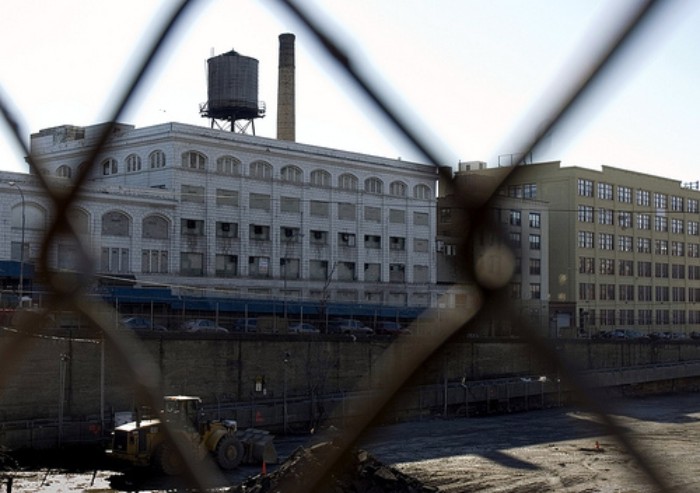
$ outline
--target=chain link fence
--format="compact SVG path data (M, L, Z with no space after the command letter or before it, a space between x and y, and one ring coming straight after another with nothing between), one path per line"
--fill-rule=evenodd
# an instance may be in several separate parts
M440 315L441 324L428 334L424 331L419 345L409 337L398 339L394 344L407 346L401 351L389 351L376 362L374 372L382 371L387 375L383 391L369 393L353 401L353 408L362 412L344 417L343 434L338 448L325 457L320 467L303 472L303 477L288 491L314 491L328 478L343 456L386 409L412 375L457 332L472 330L471 322L477 313L492 308L488 313L495 313L518 324L536 356L556 371L560 378L586 408L597 415L609 432L615 435L658 492L670 491L663 475L617 423L611 412L593 397L592 391L583 376L571 370L548 339L541 337L534 326L503 309L504 291L507 279L490 279L474 269L474 250L469 246L457 260L469 275L466 281L477 293L472 304L459 311ZM131 370L140 398L153 409L158 409L160 401L158 367L130 332L116 330L114 321L117 316L114 308L86 296L83 287L88 284L82 276L89 276L88 271L74 276L65 276L53 271L48 258L49 249L59 238L69 238L80 244L79 236L71 224L67 211L80 200L80 191L88 175L89 167L82 168L69 191L54 189L40 172L25 144L9 102L3 100L0 109L11 136L23 149L32 172L52 201L54 219L45 233L37 269L49 291L44 298L39 323L34 319L22 329L28 334L41 323L48 324L52 311L73 312L113 347L122 363ZM522 132L509 148L525 150L519 156L511 157L512 162L503 180L518 172L518 165L536 150L545 136L576 112L584 96L606 72L616 65L628 45L635 43L643 26L657 15L664 1L640 1L627 19L619 25L602 50L582 65L578 78L572 81L559 99L549 100L526 119L537 132ZM439 147L413 131L400 114L381 94L388 92L365 79L352 56L344 51L317 16L312 16L293 0L278 0L274 6L291 14L364 95L422 156L425 162L434 164L442 180L451 180L441 163ZM198 1L188 0L175 3L168 17L162 20L159 35L133 62L135 76L123 78L108 120L116 123L153 66L153 62L181 26L186 25ZM490 223L487 200L477 204L465 202L460 204L464 212L464 245L469 245L469 239L486 231L498 231L498 225ZM4 386L33 342L30 336L18 336L7 340L0 353L0 390ZM185 476L191 485L200 489L210 484L207 478L218 473L208 463L185 462ZM92 165L108 139L112 129L108 124L89 160ZM494 185L486 195L493 196L500 184ZM465 387L457 387L449 391L461 393ZM443 399L447 406L448 394L445 387ZM180 449L180 456L187 457L186 451ZM399 362L393 355L403 355Z

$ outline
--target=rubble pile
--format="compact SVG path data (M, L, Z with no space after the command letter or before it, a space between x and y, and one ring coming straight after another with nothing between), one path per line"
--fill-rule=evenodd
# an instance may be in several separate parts
M437 492L437 488L429 487L391 467L383 464L366 451L357 448L347 453L340 469L334 471L328 480L315 489L316 493L430 493ZM307 448L301 447L292 453L288 459L269 475L260 474L250 478L236 488L228 490L232 493L258 493L296 491L309 491L303 488L304 480L309 470L320 466L319 458L328 452L328 448L333 446L331 442L323 442Z

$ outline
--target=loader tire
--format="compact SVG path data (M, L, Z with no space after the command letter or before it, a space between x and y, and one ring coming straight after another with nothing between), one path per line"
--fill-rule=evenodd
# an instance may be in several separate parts
M243 445L234 435L226 435L220 439L216 447L215 454L216 460L221 469L228 470L234 469L239 466L243 459L244 451Z
M182 470L182 461L172 444L162 443L156 451L155 458L155 464L159 470L161 470L164 474L172 476L180 474Z

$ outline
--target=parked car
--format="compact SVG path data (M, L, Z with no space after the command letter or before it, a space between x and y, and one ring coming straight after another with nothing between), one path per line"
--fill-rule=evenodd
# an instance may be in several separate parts
M138 331L166 331L166 327L162 325L153 323L148 319L140 317L125 317L121 319L121 324L127 328Z
M328 327L328 332L331 333L352 334L361 335L373 335L375 331L368 327L363 323L357 320L349 319L336 319L329 322Z
M610 334L610 338L615 339L647 339L651 338L648 335L644 334L637 330L629 329L615 329Z
M320 332L318 328L312 324L308 323L293 323L288 325L288 329L287 329L289 333L304 334L316 334Z
M670 339L670 333L657 331L654 331L649 334L650 339L653 340L663 340Z
M233 329L234 332L257 332L257 318L242 318L234 320Z
M398 322L388 321L381 321L376 323L375 328L375 334L390 335L395 336L405 334L410 334L410 331Z
M228 333L228 330L222 327L217 325L214 321L207 319L192 319L194 320L189 320L183 323L182 328L184 331L194 333L202 333L206 332L213 333Z

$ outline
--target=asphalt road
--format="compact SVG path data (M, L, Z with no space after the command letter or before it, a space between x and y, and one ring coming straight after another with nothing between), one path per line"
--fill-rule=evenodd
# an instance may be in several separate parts
M444 420L434 419L379 428L364 438L362 446L380 460L444 492L516 493L535 492L557 492L586 493L603 492L638 493L658 491L642 468L646 462L670 491L685 492L700 491L700 464L697 460L700 450L700 393L629 399L613 402L613 417L642 454L644 463L637 460L615 435L609 434L590 413L574 409L553 409L508 415ZM150 476L136 477L109 470L67 472L57 469L38 468L14 473L13 492L106 492L133 490L159 492L178 487L175 479ZM278 437L275 441L282 458L307 441L305 437ZM222 487L238 483L246 477L261 472L259 467L247 466L227 476ZM0 492L5 493L5 484L0 483Z

